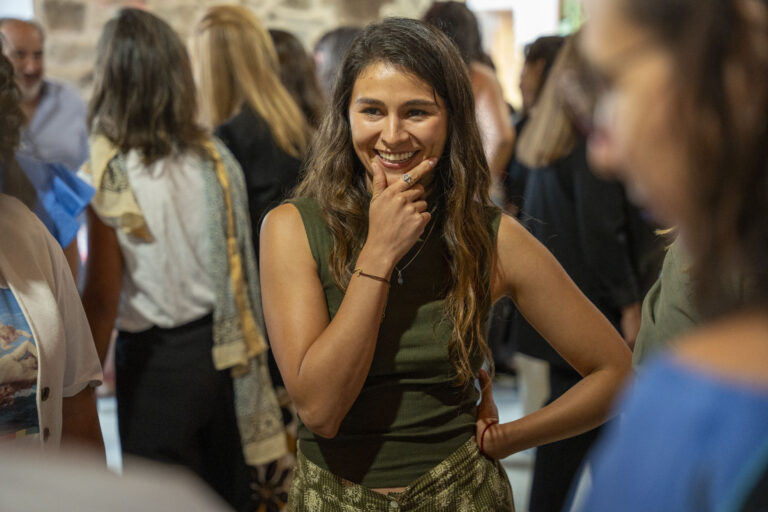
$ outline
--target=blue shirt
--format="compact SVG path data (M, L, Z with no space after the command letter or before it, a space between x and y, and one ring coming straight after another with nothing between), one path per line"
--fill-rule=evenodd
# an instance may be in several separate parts
M42 89L42 96L29 125L22 131L21 142L18 152L44 162L61 164L71 171L77 171L86 160L89 152L85 103L72 87L56 81L45 80Z
M753 478L750 462L768 441L768 388L752 388L747 385L715 377L706 371L689 366L666 355L649 365L625 399L621 408L623 416L596 446L592 459L593 487L583 511L658 512L700 512L726 510L746 480Z
M23 155L17 154L16 161L35 189L37 200L31 209L47 228L63 249L67 247L74 239L80 226L79 216L90 202L95 192L93 187L59 164L44 163ZM3 172L0 172L0 192L4 191L3 180Z

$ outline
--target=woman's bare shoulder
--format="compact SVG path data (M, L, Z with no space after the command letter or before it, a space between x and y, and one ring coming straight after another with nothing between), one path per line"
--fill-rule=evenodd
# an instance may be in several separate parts
M284 203L269 211L265 216L262 222L260 232L260 248L263 254L264 250L276 251L282 254L287 252L292 253L298 249L309 254L309 243L302 216L297 206L290 203Z
M275 230L279 231L290 230L302 226L303 224L301 215L297 207L291 203L283 203L270 210L264 217L262 221L261 230L263 236L266 230Z

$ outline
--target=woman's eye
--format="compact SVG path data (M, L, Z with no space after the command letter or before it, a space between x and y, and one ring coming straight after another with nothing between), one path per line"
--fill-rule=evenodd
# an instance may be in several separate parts
M419 117L426 116L427 112L424 110L415 109L409 111L408 114L409 117Z
M381 115L381 110L375 107L368 107L364 109L363 108L362 113L371 116Z

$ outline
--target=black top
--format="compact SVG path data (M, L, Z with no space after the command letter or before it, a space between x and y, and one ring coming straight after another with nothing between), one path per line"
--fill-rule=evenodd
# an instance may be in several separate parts
M220 138L232 153L243 169L247 191L252 230L253 243L257 260L259 252L259 235L261 219L272 207L276 206L287 197L298 181L301 164L300 160L287 154L277 145L267 124L253 109L245 105L240 113L229 119L215 130L215 135Z
M656 250L652 246L654 237L652 227L640 219L640 214L628 201L623 188L619 183L606 181L595 176L588 167L586 157L586 143L581 143L571 154L547 167L533 169L528 173L524 197L523 223L536 238L548 248L580 289L618 329L622 307L643 299L647 252ZM522 352L562 366L565 362L521 316L517 314L512 328Z

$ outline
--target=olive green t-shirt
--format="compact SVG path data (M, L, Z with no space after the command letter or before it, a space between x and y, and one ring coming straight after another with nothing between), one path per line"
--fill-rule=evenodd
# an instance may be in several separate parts
M694 303L693 289L689 272L689 261L684 255L680 242L675 242L669 248L664 260L660 277L647 293L642 306L641 328L637 336L633 354L633 364L637 370L653 356L657 355L667 349L684 333L702 322Z
M441 216L439 212L432 218L437 224L418 255L408 264L420 247L419 243L395 266L402 271L403 284L399 285L394 272L372 364L361 392L342 422L336 437L328 440L315 435L300 422L298 431L299 449L311 462L348 480L373 488L405 486L441 462L474 435L476 404L479 396L474 386L456 387L455 370L449 357L447 345L451 335L451 326L445 318L443 300L450 286L450 270L446 247L441 235ZM334 282L327 262L334 242L315 199L296 199L290 201L300 212L325 293L330 319L334 317L345 294ZM495 240L501 213L494 209L489 215L489 229ZM472 362L473 370L478 371L483 357L477 353Z

